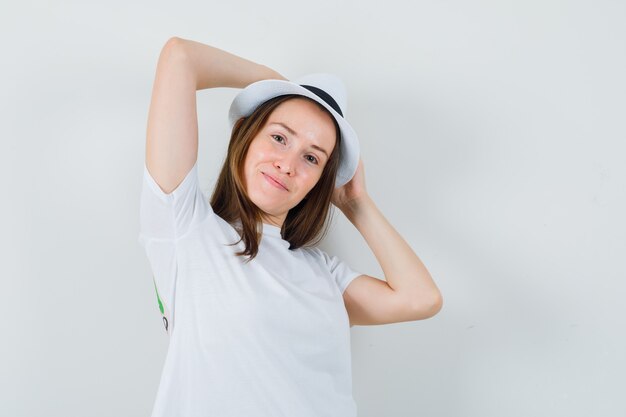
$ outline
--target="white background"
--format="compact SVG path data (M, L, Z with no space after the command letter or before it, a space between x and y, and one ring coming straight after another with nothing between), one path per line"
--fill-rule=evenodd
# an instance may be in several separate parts
M360 417L535 417L623 417L626 364L626 263L626 126L626 4L621 1L365 1L77 2L22 1L0 5L0 119L1 236L0 297L0 415L9 417L42 416L149 416L168 347L147 260L138 242L138 208L149 103L158 55L165 41L173 35L209 44L271 67L292 80L309 72L333 72L343 79L349 91L347 117L360 137L368 191L385 215L421 258L444 294L444 309L431 320L352 328L354 391ZM199 171L204 190L212 190L228 142L227 110L237 88L198 91ZM358 231L337 210L332 232L322 246L362 272L383 278L381 268Z

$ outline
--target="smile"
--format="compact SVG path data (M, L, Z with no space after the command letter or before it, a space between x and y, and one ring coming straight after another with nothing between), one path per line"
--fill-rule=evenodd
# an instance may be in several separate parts
M271 177L270 176L263 173L264 176L267 181L272 185L282 190L287 191L287 189L280 184L280 183L276 181Z

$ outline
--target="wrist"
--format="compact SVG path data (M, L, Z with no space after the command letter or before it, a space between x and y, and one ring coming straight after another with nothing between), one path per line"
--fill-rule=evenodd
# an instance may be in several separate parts
M340 209L349 220L354 223L361 216L365 214L369 207L375 205L374 202L368 194L350 200L343 204Z

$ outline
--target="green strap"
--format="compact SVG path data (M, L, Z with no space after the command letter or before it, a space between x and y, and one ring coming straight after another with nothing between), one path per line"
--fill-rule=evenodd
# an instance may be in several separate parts
M154 277L154 274L153 277L153 281L158 302L160 311L163 316L164 314L164 310L163 305L159 296Z

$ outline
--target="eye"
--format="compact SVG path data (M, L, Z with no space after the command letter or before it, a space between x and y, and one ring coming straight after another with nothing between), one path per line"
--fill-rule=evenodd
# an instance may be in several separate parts
M284 138L282 136L278 135L270 135L274 138L276 138L277 137L283 139L284 142Z
M312 161L314 164L318 164L317 159L314 157L310 155L307 156L310 156L312 159L311 163Z
M319 164L318 159L311 155L306 155L312 159L308 159L308 161L316 165L318 165ZM282 142L279 140L274 139L275 141L280 143L284 143L285 138L280 135L269 135L273 138L279 138L283 140L283 142Z

